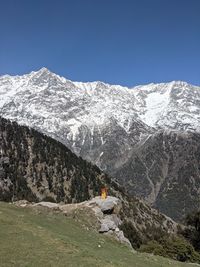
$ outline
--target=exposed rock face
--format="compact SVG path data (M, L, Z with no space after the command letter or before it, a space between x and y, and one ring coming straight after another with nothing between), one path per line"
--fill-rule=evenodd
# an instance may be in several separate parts
M101 197L96 197L89 201L86 205L92 208L96 214L100 222L100 226L99 233L109 234L115 237L119 241L128 245L131 246L131 245L130 241L126 238L125 239L123 231L120 231L118 227L120 226L122 222L120 218L119 217L120 211L122 207L122 204L119 198L109 196L105 199L101 199ZM101 212L96 213L96 208L99 208Z
M110 212L110 214L115 212L116 214L116 209L117 211L120 207L121 203L119 199L118 198L109 196L105 199L102 199L99 197L94 198L89 202L91 206L92 205L94 204L98 206L104 214L109 214Z
M113 217L111 215L107 215L106 217L105 215L105 218L101 220L101 228L99 230L100 233L104 233L110 231L115 231L115 229L116 229L118 225L113 221Z

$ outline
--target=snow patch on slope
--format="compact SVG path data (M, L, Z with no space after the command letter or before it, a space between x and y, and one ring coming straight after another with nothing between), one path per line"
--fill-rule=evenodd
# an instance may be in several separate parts
M163 115L169 103L170 92L168 91L167 91L164 93L154 92L150 94L148 94L145 100L146 104L146 110L145 114L141 116L142 120L148 125L154 127L159 117Z

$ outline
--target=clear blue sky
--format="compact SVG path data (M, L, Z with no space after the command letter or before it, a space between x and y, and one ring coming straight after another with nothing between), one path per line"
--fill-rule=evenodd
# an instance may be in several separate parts
M21 74L36 70L44 66L56 73L72 80L83 81L101 80L110 83L130 86L153 82L164 82L174 80L181 80L200 85L200 0L0 0L0 74Z

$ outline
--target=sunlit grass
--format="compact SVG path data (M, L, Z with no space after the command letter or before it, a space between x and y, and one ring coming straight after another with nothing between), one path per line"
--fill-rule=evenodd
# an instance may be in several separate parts
M20 208L10 204L0 202L0 266L3 267L27 267L64 266L69 267L100 266L109 267L113 266L130 267L128 266L141 267L165 267L169 266L173 267L192 266L188 264L184 264L160 257L150 255L146 254L134 253L127 247L118 243L118 242L107 237L103 236L92 230L87 230L78 222L61 214L56 214L44 212L40 212L27 208Z

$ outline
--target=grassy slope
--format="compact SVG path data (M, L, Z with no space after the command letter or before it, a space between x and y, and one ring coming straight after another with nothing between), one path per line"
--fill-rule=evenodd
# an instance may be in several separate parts
M160 257L145 254L133 253L130 249L107 237L101 235L93 231L88 231L77 222L71 218L67 218L61 214L39 213L30 209L17 207L11 204L0 202L0 267L10 267L14 266L19 267L44 266L64 266L71 267L98 266L109 267L113 266L128 267L132 266L137 267L165 267L169 266L174 267L192 266L188 264L183 264L167 259Z

